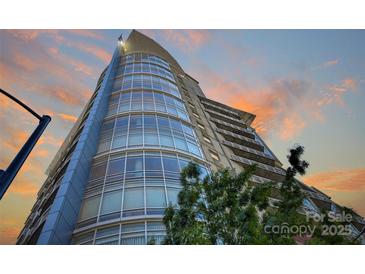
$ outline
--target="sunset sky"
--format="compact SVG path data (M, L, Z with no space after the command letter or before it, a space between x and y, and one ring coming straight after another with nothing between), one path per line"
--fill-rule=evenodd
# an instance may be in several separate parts
M174 56L186 72L198 80L207 97L255 114L254 126L276 155L286 165L286 155L290 147L297 143L306 147L304 158L310 162L309 173L300 180L322 190L338 203L352 208L365 217L365 31L355 30L140 30L155 39ZM52 121L5 196L0 202L0 244L10 244L14 243L35 201L36 194L46 177L44 173L93 91L98 77L110 60L120 33L126 38L131 30L0 30L0 87L24 101L39 113L52 115ZM0 94L0 168L5 169L38 123L34 117Z

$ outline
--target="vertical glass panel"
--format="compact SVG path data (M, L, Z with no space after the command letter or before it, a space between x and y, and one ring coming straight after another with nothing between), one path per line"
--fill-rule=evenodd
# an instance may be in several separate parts
M106 162L104 162L104 163L92 166L90 175L89 179L90 181L93 180L97 179L104 178L106 169Z
M159 128L164 127L170 127L169 120L166 118L162 117L158 117L158 124Z
M171 127L175 130L182 132L183 131L182 127L181 122L178 121L173 119L170 119L171 125Z
M138 156L134 157L128 157L127 160L126 172L142 171L143 169L143 157L141 156Z
M128 189L125 189L124 192L124 206L123 206L125 210L137 208L144 208L144 193L143 188L132 188Z
M178 195L180 191L179 189L171 188L167 188L168 199L168 203L174 205L178 205Z
M150 156L146 155L145 158L145 169L148 170L162 170L162 168L161 157L157 156Z
M129 111L130 107L130 104L131 92L126 92L128 93L122 93L121 95L119 107L119 112L124 112Z
M164 100L164 96L161 94L156 92L154 95L156 102L156 103L165 104Z
M128 146L142 146L143 144L143 137L140 133L138 134L130 134L128 138Z
M117 191L116 191L104 193L103 198L101 210L101 215L119 211L121 210L121 206L122 192L123 191L119 190Z
M126 143L127 137L126 135L121 135L123 136L114 136L112 147L112 149L121 148L122 148L126 147Z
M163 160L164 170L166 171L175 172L179 172L179 167L178 162L176 158L172 158L163 156Z
M95 244L96 245L118 245L119 243L119 238L116 234L116 236L106 237L107 238L96 239Z
M165 207L166 205L165 192L164 188L156 187L147 187L146 190L146 207Z
M181 138L176 138L176 137L174 138L175 142L176 148L184 151L188 151L188 149L187 144L185 140Z
M124 173L125 160L124 156L123 158L115 159L114 159L109 162L107 175L112 175L117 174Z
M195 137L194 133L191 127L186 125L182 124L182 126L184 133L185 133L193 137Z
M207 169L208 168L204 168L206 167L200 165L200 170L201 174L200 175L200 179L202 180L206 179L204 178L209 175L209 173Z
M200 158L201 156L201 154L199 149L197 145L190 142L188 142L189 151L195 155L199 156Z
M80 220L84 220L97 216L99 208L100 200L100 195L99 195L97 196L96 196L85 199L82 207L80 211Z
M157 146L159 145L157 131L155 133L151 133L145 132L144 135L144 144L148 146Z
M187 165L188 167L189 161L190 160L184 160L180 158L179 161L180 165L180 169L183 170Z
M171 135L168 135L160 134L160 144L161 146L170 147L174 147L174 144L173 139Z
M131 115L130 122L130 130L142 129L142 116L138 115L133 115L132 117Z

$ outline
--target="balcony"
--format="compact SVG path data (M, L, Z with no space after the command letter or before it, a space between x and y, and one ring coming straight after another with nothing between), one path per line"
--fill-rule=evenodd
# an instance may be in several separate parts
M253 139L242 136L243 135L236 134L226 130L218 128L217 131L219 133L223 135L227 141L229 141L245 146L250 147L259 151L264 152L264 148L262 144L258 141Z
M250 159L255 161L274 166L275 164L275 160L270 156L260 151L237 144L229 141L224 140L222 143L227 146L231 148L235 155Z
M238 119L236 119L231 116L226 115L216 111L209 109L205 109L210 115L212 117L220 120L234 125L240 127L247 128L247 125L242 121Z
M218 119L211 117L210 120L211 121L215 123L218 128L226 130L239 135L242 135L251 139L255 140L255 136L250 130L243 127L233 125L230 123L225 122L219 119Z
M245 167L247 167L253 165L257 165L257 168L255 172L258 176L266 178L275 181L282 181L285 177L286 173L283 169L275 167L274 167L264 164L248 159L234 155L231 155L230 159L241 164Z
M209 103L205 101L201 101L205 108L208 109L218 112L219 112L223 115L231 117L237 120L241 120L239 114L235 112L225 108Z
M203 103L208 104L212 106L216 109L219 109L225 112L231 113L234 116L238 117L239 120L243 121L246 125L250 126L254 120L256 116L255 115L244 111L239 109L236 109L216 101L209 99L208 98L199 96L200 101ZM230 116L230 114L227 115Z

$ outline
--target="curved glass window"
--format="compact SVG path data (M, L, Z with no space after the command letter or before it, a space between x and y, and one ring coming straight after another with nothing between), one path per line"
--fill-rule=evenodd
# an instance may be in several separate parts
M113 82L112 92L119 91L125 91L131 89L151 89L164 92L175 96L181 99L181 96L177 86L171 82L163 78L156 76L152 75L138 74L132 74L117 78Z
M112 137L108 138L107 143L104 138L100 140L98 152L104 152L113 149L137 147L165 147L183 151L194 155L201 158L203 156L194 131L191 126L180 121L169 117L165 117L153 114L142 114L140 115L132 115L116 118L111 121L104 122L109 126L102 126L110 132L109 125L111 124L115 125L114 133Z
M176 116L184 120L189 121L189 117L184 103L180 100L168 95L153 91L149 90L133 90L135 91L130 91L111 95L110 100L107 116L133 111L147 111L156 112L167 113L171 115Z
M84 220L92 218L98 215L98 211L100 202L100 195L98 195L85 199L84 201L80 211L80 217L79 217L81 221Z
M181 170L186 166L188 162L193 160L176 154L168 153L140 151L142 152L130 152L112 155L108 158L104 157L96 160L91 169L91 173L95 174L99 172L101 159L104 161L102 165L107 166L106 173L100 187L96 192L93 184L95 180L91 177L86 187L85 198L79 217L79 227L83 227L82 223L91 224L87 220L94 219L94 223L123 217L151 215L163 215L165 206L170 203L176 204L178 194L181 188L180 177ZM207 174L207 168L200 164L201 174Z
M124 245L135 244L145 244L152 240L157 244L161 244L166 234L165 228L164 224L160 221L140 221L138 222L126 223L114 225L103 227L84 233L76 235L72 240L72 244L79 244L83 245L87 244L108 245L115 245L120 244Z
M166 68L169 69L170 67L168 63L166 61L159 57L154 55L142 53L135 53L133 54L125 55L121 57L121 64L135 62L148 62L152 63L157 64Z
M121 65L118 69L117 73L117 77L126 75L131 74L141 73L158 75L158 76L166 78L173 82L176 82L172 72L167 69L151 63L142 62L144 63L131 63L123 65Z

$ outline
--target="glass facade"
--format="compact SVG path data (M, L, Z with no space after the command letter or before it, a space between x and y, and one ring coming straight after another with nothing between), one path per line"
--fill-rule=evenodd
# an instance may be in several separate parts
M134 114L110 119L104 122L102 127L101 136L98 148L98 153L105 152L110 150L143 147L158 147L169 148L180 151L190 153L202 159L202 154L193 128L188 124L174 118L152 114Z
M160 58L152 55L135 53L122 57L116 71L116 75L112 88L107 113L102 125L97 152L93 161L73 239L73 244L144 244L153 239L157 244L161 242L165 234L165 229L162 220L165 208L169 204L176 204L179 191L181 190L180 175L181 170L191 161L198 163L204 176L208 173L200 145L196 134L190 122L189 116L175 81L174 75L170 68L169 64Z
M154 240L155 244L160 244L164 238L165 234L165 228L162 222L154 220L147 221L133 222L108 226L92 230L74 237L72 244L91 245L89 244L106 245L116 245L120 244L129 245L137 245L146 244Z
M161 77L153 75L139 74L131 74L126 76L117 78L115 80L112 89L113 92L121 90L138 89L152 89L158 91L164 92L170 94L179 98L181 98L181 96L176 85L170 81Z
M180 100L171 96L162 93L149 90L134 90L113 94L111 97L108 111L107 116L134 111L157 112L169 114L177 117L186 121L189 121L188 113L187 112L184 103Z

